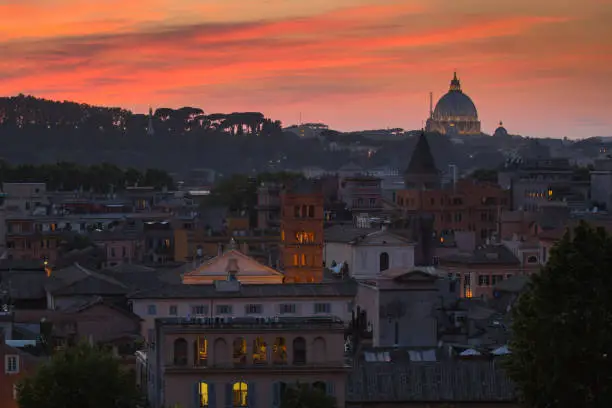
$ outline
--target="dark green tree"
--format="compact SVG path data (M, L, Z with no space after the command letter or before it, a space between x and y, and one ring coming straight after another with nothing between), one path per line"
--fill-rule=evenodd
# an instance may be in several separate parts
M492 169L477 169L469 176L473 179L478 181L485 182L497 183L498 181L498 173L496 170Z
M295 386L289 387L283 393L281 400L281 408L337 408L336 398L328 396L324 388L297 383Z
M515 383L526 408L598 408L612 406L612 237L602 229L594 229L582 222L574 231L568 231L563 238L552 250L548 263L539 274L533 276L526 290L520 297L513 311L511 351L507 367L508 374Z
M119 362L112 354L86 344L81 344L56 354L46 363L39 367L33 376L24 378L17 386L17 404L21 408L134 408L140 405L141 399L135 384L135 379L120 366Z

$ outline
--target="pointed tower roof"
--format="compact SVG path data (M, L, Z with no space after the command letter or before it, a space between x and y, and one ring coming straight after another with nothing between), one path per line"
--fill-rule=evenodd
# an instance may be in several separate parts
M438 170L436 166L434 158L431 152L431 149L424 131L420 133L419 138L412 154L411 159L406 171L407 174L438 174Z

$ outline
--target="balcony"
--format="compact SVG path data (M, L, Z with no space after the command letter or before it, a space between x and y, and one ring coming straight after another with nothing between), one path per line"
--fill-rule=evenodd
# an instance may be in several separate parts
M249 362L245 364L223 363L217 363L205 365L197 365L193 364L185 365L181 365L169 364L165 366L166 373L187 373L206 372L215 373L220 372L227 373L251 371L249 372L284 373L294 373L320 371L321 372L342 372L350 370L352 366L349 361L345 360L343 356L342 360L311 363L307 362L302 364L287 364L257 363Z

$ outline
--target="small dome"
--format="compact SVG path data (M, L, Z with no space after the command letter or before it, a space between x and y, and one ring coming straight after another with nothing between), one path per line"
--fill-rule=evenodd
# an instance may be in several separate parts
M507 130L503 126L503 122L500 121L499 123L499 127L495 130L494 135L495 136L507 136L508 134Z

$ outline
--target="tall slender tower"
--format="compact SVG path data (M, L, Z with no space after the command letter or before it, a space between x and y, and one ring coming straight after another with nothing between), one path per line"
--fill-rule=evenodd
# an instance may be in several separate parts
M155 133L155 131L153 125L153 112L151 107L150 106L149 111L148 122L147 133L149 136L153 136Z
M323 278L323 267L322 263L324 239L323 235L324 217L324 199L321 185L308 181L297 181L285 188L281 195L281 258L282 268L285 274L285 283L300 283L321 282Z

